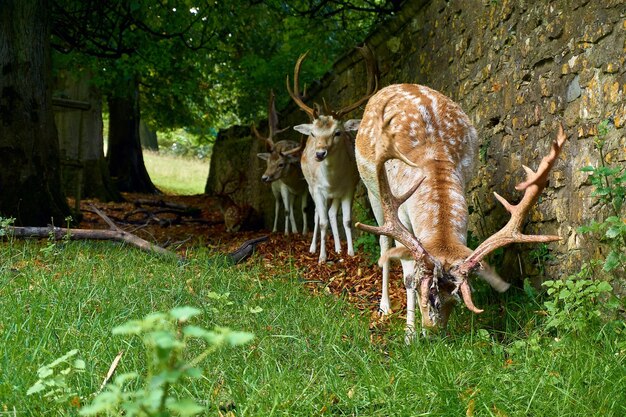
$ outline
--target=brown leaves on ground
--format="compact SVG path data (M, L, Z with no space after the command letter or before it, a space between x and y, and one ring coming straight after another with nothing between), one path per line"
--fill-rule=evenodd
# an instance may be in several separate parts
M268 241L258 245L255 256L262 259L262 263L270 276L284 271L288 264L297 270L304 285L314 294L325 294L343 297L371 316L371 327L374 332L383 326L385 320L379 318L377 311L380 297L382 275L379 267L370 263L364 254L358 253L353 257L343 254L334 254L332 236L327 241L328 263L318 265L318 253L308 253L312 234L286 236L282 233L271 233L266 230L232 233L227 233L216 200L204 195L178 196L123 194L127 201L122 203L104 203L94 200L81 200L83 218L79 227L89 229L109 228L102 219L89 208L92 204L116 222L121 229L131 232L144 239L191 258L198 247L206 247L213 251L226 254L233 251L247 240L266 235L270 236ZM390 294L392 310L403 314L405 303L400 268L396 267L392 272L390 282ZM146 200L164 203L172 203L200 209L199 213L187 216L155 206L133 203Z

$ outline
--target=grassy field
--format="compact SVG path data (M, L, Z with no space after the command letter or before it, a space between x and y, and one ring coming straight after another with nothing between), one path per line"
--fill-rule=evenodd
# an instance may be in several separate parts
M143 154L146 168L154 184L162 191L168 194L183 195L203 194L208 175L210 161L193 158L183 158L150 151L144 150Z
M254 333L255 339L247 345L219 350L201 363L205 377L191 381L178 391L195 397L204 407L207 416L534 416L626 416L626 347L623 334L599 327L583 335L553 335L544 331L535 305L520 292L509 295L500 308L492 295L477 294L479 303L489 308L481 322L465 311L455 315L450 329L452 336L423 339L408 347L403 342L402 319L394 316L389 327L372 342L367 317L339 297L310 295L291 266L283 265L269 277L258 260L232 268L202 249L192 254L185 265L111 243L71 242L57 244L5 240L0 243L0 412L12 416L77 415L78 402L56 404L36 394L28 397L25 392L37 379L36 369L75 348L86 363L86 370L70 380L82 404L89 403L118 351L126 350L116 374L143 369L146 358L137 337L112 335L111 329L131 319L189 304L205 312L193 322L204 327L225 326Z

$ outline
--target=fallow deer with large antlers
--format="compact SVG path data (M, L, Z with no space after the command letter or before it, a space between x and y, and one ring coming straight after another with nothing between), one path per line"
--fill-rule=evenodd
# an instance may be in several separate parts
M387 288L389 259L401 259L407 295L407 342L415 336L415 307L417 291L423 329L445 327L459 294L466 306L475 313L483 312L473 304L468 277L471 272L479 273L497 290L506 290L508 286L483 260L486 255L498 248L514 242L546 242L559 240L559 236L524 235L521 230L524 218L545 187L549 171L554 164L566 137L561 126L549 155L543 158L536 173L526 166L527 180L515 187L525 192L520 204L513 205L497 194L494 195L512 215L507 224L473 251L466 246L468 211L465 195L465 184L472 172L477 144L477 134L469 119L457 104L440 93L421 85L401 84L383 88L368 101L356 141L356 158L361 177L368 190L370 200L379 226L355 225L362 230L381 235L381 258L379 262L383 267L383 293L381 301L381 311L389 308ZM393 238L399 245L391 250L389 238Z
M368 46L359 49L365 60L368 75L367 90L365 96L353 103L336 111L330 109L325 104L323 110L318 106L312 108L305 104L299 94L299 74L302 62L306 58L307 53L300 56L295 65L293 90L287 76L287 89L294 102L310 117L311 123L298 125L293 128L308 137L301 159L301 166L316 207L314 232L310 252L315 253L318 226L320 233L320 249L319 262L324 263L327 259L325 243L329 221L332 229L336 253L342 253L336 217L341 204L343 225L346 237L348 256L354 256L351 226L352 201L359 178L354 155L354 141L349 132L358 130L360 119L341 121L343 117L365 103L377 89L377 75L375 58Z
M273 232L277 232L277 225L281 199L283 204L285 213L285 235L289 235L289 222L291 222L291 233L298 233L293 209L295 197L301 197L301 210L303 222L302 234L306 234L308 230L306 211L308 200L308 192L307 185L300 167L300 161L299 142L285 140L274 142L275 136L289 128L278 130L278 117L275 107L275 98L274 93L270 92L268 111L269 134L266 138L260 134L254 125L252 127L253 133L269 147L270 152L258 153L259 158L266 161L266 169L261 178L263 182L270 183L275 200L275 207Z

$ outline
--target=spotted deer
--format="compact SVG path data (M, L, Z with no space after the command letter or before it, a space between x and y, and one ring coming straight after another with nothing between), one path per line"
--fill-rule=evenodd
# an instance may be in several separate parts
M383 313L389 312L388 284L389 260L401 259L407 298L406 338L408 342L415 336L415 307L417 291L423 329L444 328L459 294L468 309L476 313L483 312L473 304L468 278L471 272L477 272L498 291L505 291L509 286L483 260L491 251L514 242L546 242L559 240L559 236L526 235L521 232L523 220L545 187L549 171L556 161L566 137L561 126L549 155L542 159L537 173L526 167L527 179L515 188L525 192L520 204L512 205L496 193L495 196L511 214L509 222L472 252L466 245L468 208L465 196L465 184L472 174L478 140L476 132L467 116L455 102L440 93L422 85L400 84L385 87L368 101L356 140L356 159L361 178L368 190L368 195L379 226L355 225L362 230L380 235L381 255L379 262L383 269L381 308ZM391 248L390 238L395 239L397 247Z
M329 221L331 226L336 252L341 254L341 247L337 222L337 213L341 204L343 226L345 231L348 256L354 256L352 238L351 221L352 201L359 178L355 162L353 138L349 132L358 130L360 119L353 119L342 121L343 117L365 103L377 88L377 76L375 59L369 47L362 47L360 51L365 60L368 75L367 90L365 96L353 103L336 111L332 110L325 104L323 110L319 105L312 108L305 104L299 94L299 72L307 53L300 56L295 64L293 90L287 76L287 89L294 102L309 116L311 123L298 125L293 128L308 137L301 158L301 167L315 204L315 227L309 252L315 253L317 246L317 228L320 233L320 246L319 263L323 263L327 260L326 237Z
M270 183L275 200L275 206L273 232L276 232L281 200L284 206L285 216L285 235L289 234L289 223L293 234L298 232L293 209L295 197L301 198L301 210L303 222L302 234L306 234L308 230L306 211L308 200L308 189L300 165L299 143L292 141L285 140L274 142L274 136L290 128L278 130L278 117L275 107L275 98L274 93L270 92L268 111L269 132L267 137L262 136L253 124L252 128L254 135L268 146L270 152L258 153L259 158L266 161L266 169L261 178L263 182Z

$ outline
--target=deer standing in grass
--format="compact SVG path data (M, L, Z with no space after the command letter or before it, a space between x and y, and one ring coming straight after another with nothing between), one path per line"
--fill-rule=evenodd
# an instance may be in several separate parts
M368 76L367 89L365 96L353 103L336 111L331 110L325 105L323 110L318 106L314 109L305 104L299 94L299 74L301 65L307 54L301 55L295 64L293 91L287 78L287 89L294 102L310 116L311 123L298 125L293 128L308 137L301 159L301 166L315 204L315 227L309 252L315 253L317 245L317 232L319 227L320 237L320 246L319 263L323 263L327 260L326 243L326 236L329 222L332 230L336 253L342 253L337 222L337 213L341 204L343 226L345 231L348 256L354 256L351 226L352 201L359 178L355 162L353 139L349 132L358 130L360 119L341 120L344 116L362 105L377 89L376 60L369 48L364 47L359 50L365 59Z
M416 292L421 313L422 329L444 328L459 294L467 307L476 314L482 312L472 301L468 277L471 272L477 272L498 291L505 291L509 286L482 259L494 250L514 242L546 242L559 240L559 236L523 235L521 229L524 218L545 187L549 171L555 162L566 137L561 126L549 155L543 158L537 173L526 167L527 180L515 187L525 192L520 204L512 205L498 194L494 195L512 215L507 224L473 251L466 246L468 211L465 195L465 184L472 173L477 144L477 134L469 119L457 104L440 93L421 85L399 84L384 88L371 98L367 105L356 140L356 155L359 172L366 187L379 227L357 224L362 230L381 235L381 256L379 263L383 268L381 312L389 312L388 283L389 259L401 259L407 297L406 341L415 337L415 314ZM389 237L395 239L398 246L392 249Z
M289 235L289 223L291 223L291 233L298 233L293 209L295 197L300 197L303 226L302 234L306 234L308 230L306 211L308 200L308 194L307 185L300 167L300 157L299 146L297 142L285 140L274 142L274 136L288 129L278 130L278 118L275 106L275 98L274 93L270 92L268 111L268 118L269 132L268 137L263 137L253 125L252 129L256 137L266 143L269 148L270 152L256 154L259 158L266 161L267 167L261 178L263 182L270 183L275 200L275 208L273 230L276 233L281 199L285 210L285 235Z

